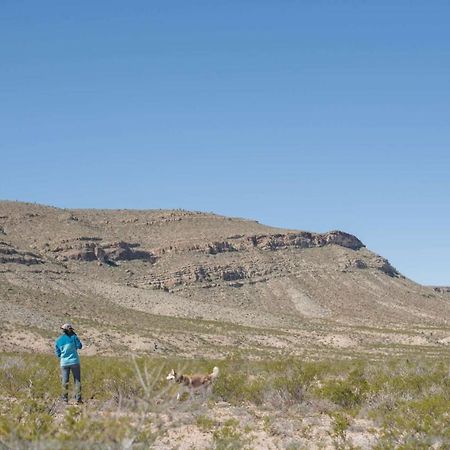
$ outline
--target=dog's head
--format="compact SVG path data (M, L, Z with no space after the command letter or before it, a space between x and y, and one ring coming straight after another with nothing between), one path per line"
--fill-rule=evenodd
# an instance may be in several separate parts
M177 376L177 375L173 368L169 373L166 378L166 380L171 381L172 381L176 380Z

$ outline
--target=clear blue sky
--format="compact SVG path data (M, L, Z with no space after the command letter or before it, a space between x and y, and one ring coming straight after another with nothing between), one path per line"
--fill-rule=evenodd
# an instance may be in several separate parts
M112 1L40 1L0 0L0 198L37 202L63 207L120 208L183 208L251 218L276 226L317 231L340 229L356 234L371 249L388 258L405 275L424 284L450 284L450 1L344 0Z

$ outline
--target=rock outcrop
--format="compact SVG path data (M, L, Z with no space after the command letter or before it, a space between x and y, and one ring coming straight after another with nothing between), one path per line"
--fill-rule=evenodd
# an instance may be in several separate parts
M206 245L204 249L206 253L211 254L215 254L227 252L237 251L236 247L235 247L230 243L226 241L221 241L223 242L212 242Z
M60 261L76 260L83 261L98 261L102 263L115 263L119 261L144 260L153 263L157 260L152 252L137 249L141 244L129 243L122 241L107 243L103 243L101 238L81 237L71 241L65 241L50 250L55 256L56 259Z
M215 241L206 243L180 242L174 242L169 246L152 249L154 254L160 256L167 254L177 254L192 251L215 255L220 253L244 251L256 248L267 251L273 251L290 248L302 249L323 247L329 245L336 245L354 250L358 250L365 247L363 243L353 235L340 231L333 231L326 233L315 233L305 232L252 235L238 235L232 236L222 241Z
M305 232L252 236L248 239L254 246L266 250L274 250L283 249L291 247L296 248L307 248L322 247L328 245L336 245L355 250L361 249L365 245L353 235L339 231L332 231L324 234Z
M391 265L387 259L380 257L377 259L378 265L378 269L382 272L386 274L391 277L397 277L401 276L399 272Z
M14 263L28 265L43 264L44 260L38 255L34 253L22 251L15 248L9 243L0 240L0 263Z
M444 286L434 286L433 289L436 292L446 294L450 294L450 287Z

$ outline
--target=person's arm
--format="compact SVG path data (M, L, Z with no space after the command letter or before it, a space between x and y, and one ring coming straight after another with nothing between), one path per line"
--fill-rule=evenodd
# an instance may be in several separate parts
M75 333L75 340L76 348L78 349L82 349L82 344L77 335Z
M61 355L61 351L59 347L58 346L57 342L55 342L55 354L59 359Z

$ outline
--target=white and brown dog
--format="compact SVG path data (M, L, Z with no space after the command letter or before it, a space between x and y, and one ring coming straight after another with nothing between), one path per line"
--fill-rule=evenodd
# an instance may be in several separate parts
M189 392L189 395L191 398L195 391L201 391L204 398L206 395L212 388L213 381L216 379L219 373L219 367L214 367L211 374L203 375L195 374L197 375L187 375L177 374L173 368L167 376L166 380L175 382L181 385L177 394L177 400L181 400L180 399L184 392Z

